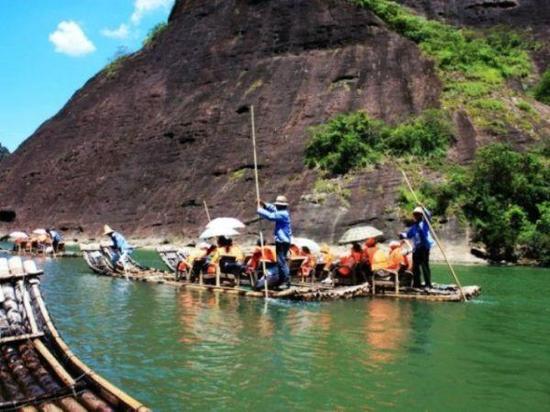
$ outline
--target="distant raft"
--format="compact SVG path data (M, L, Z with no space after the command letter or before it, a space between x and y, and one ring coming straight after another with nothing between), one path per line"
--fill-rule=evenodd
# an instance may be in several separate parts
M145 267L134 260L130 260L126 272L113 268L111 262L109 244L96 244L92 245L81 245L84 259L92 271L101 275L139 281L169 284L178 287L190 289L217 291L223 293L258 298L265 298L265 291L254 291L249 287L240 285L232 274L221 274L213 275L218 277L213 284L208 284L207 280L213 281L212 275L199 276L198 282L191 282L188 277L183 277L177 274L177 265L187 251L170 246L166 246L156 249L162 260L174 273L169 273L155 269ZM440 285L434 284L434 288L428 290L416 289L401 286L397 283L381 279L374 282L374 286L367 282L356 285L342 285L332 286L316 282L294 282L290 288L282 290L268 290L268 297L275 299L282 299L300 301L316 301L350 299L360 297L378 297L423 300L442 302L458 302L463 300L457 285ZM481 292L479 286L467 286L463 288L465 299L470 300Z
M149 409L117 388L94 372L79 360L68 348L53 325L41 295L38 278L43 273L37 269L33 260L23 262L19 256L8 259L0 257L0 410L37 411L64 411L71 412L94 411L149 411Z
M136 280L171 280L175 279L175 275L171 273L148 267L138 262L131 257L127 257L124 271L112 264L113 249L109 242L96 244L83 244L79 246L85 261L93 272L100 275L115 277L124 277Z

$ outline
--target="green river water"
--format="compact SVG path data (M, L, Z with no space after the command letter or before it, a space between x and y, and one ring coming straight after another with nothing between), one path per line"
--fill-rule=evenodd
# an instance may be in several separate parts
M95 370L156 411L203 410L412 410L416 411L467 410L550 410L550 271L515 267L457 267L463 284L479 284L483 295L468 304L401 301L377 299L300 304L220 295L209 292L179 290L163 285L136 283L96 276L90 273L81 258L38 261L45 270L41 288L55 323L72 350ZM136 255L141 262L162 267L152 252L141 252ZM435 266L435 279L444 282L450 281L443 266Z

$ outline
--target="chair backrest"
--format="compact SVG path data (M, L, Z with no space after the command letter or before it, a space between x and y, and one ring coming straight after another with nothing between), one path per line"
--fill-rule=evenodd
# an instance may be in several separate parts
M10 275L7 258L0 258L0 277L7 277Z
M10 258L8 264L10 271L12 275L19 275L24 274L23 264L22 260L19 256L15 256Z
M222 255L220 258L219 265L222 266L222 263L232 263L236 262L236 257L234 256L226 255Z
M291 274L293 274L298 271L304 262L305 262L306 258L302 256L298 256L300 257L294 257L289 259L288 262L288 270L289 268Z

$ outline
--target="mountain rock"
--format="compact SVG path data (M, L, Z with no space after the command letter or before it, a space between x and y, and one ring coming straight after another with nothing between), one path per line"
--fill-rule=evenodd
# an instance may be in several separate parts
M220 0L214 1L177 0L166 29L141 51L115 62L87 82L54 117L45 123L0 166L0 209L14 211L17 219L3 227L55 226L88 237L96 236L104 222L133 236L170 236L195 237L206 222L203 200L213 216L234 216L250 222L255 219L255 194L249 105L255 106L262 199L269 200L283 192L291 200L295 233L334 242L351 224L372 223L392 233L402 226L393 208L401 178L394 165L378 166L345 182L350 195L320 195L313 190L319 174L304 167L303 151L309 135L308 127L325 122L336 113L361 110L392 123L439 105L441 86L432 63L412 42L390 30L377 16L344 0ZM408 3L425 13L448 16L460 23L476 22L473 10L460 6L463 2L425 1ZM469 120L457 115L457 123L464 132L453 149L457 159L469 160L477 144Z

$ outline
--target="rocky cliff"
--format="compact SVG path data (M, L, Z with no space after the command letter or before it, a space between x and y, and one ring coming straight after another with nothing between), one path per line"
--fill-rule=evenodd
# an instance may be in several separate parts
M202 204L206 200L212 215L232 215L249 221L254 218L254 192L249 104L255 107L263 198L270 199L280 192L288 195L292 204L296 233L332 241L351 225L368 221L395 231L400 224L391 210L401 180L391 164L358 174L346 182L349 195L345 202L337 195L329 195L320 202L312 193L318 173L304 168L303 153L309 126L324 122L334 114L361 109L390 123L438 105L441 87L432 62L410 41L389 29L377 16L344 0L218 0L214 1L182 0L175 3L167 28L148 46L98 74L76 93L58 114L45 123L0 167L0 210L16 212L15 220L0 229L52 225L93 238L105 222L135 236L172 236L195 237L206 219ZM425 13L467 24L482 21L465 2L405 1ZM476 147L476 136L467 120L457 117L460 134L450 156L460 160L470 159ZM519 5L514 8L488 7L482 23L516 22L530 21ZM550 15L545 1L514 2L539 5L536 22Z

